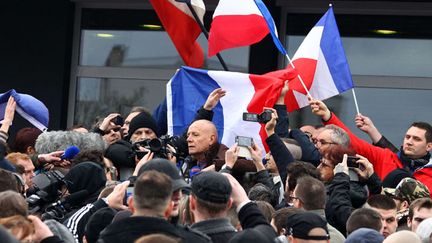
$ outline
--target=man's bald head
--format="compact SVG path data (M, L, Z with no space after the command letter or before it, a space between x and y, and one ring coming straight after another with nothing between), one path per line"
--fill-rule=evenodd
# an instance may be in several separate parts
M205 120L197 120L190 125L188 130L187 137L189 152L191 155L197 158L202 156L205 152L209 151L210 146L216 144L218 139L217 130L215 126L211 121Z

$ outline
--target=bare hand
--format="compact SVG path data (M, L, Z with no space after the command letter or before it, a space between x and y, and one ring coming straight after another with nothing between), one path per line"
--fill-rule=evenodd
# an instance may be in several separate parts
M228 149L225 154L225 163L228 167L233 168L237 160L239 151L239 148L236 142L235 144Z
M227 177L232 187L232 190L231 197L233 200L233 205L237 207L237 206L246 201L249 201L249 199L244 189L236 179L231 175L227 173L222 173L223 175Z
M284 80L284 85L281 91L281 93L277 101L276 100L276 104L281 104L281 105L285 104L285 96L287 92L289 89L289 83L288 85L289 81L287 79L285 82Z
M46 154L39 154L38 156L38 160L43 163L54 163L59 162L61 161L61 157L64 153L64 151L56 151Z
M16 102L12 96L10 96L7 103L5 110L3 121L0 130L6 133L8 133L9 127L11 126L14 119L14 117L16 106Z
M226 95L226 91L221 88L217 88L210 93L203 107L206 111L207 110L211 111L218 103L220 99Z
M118 113L112 113L105 117L104 119L101 124L100 123L99 129L103 131L107 131L111 129L116 127L120 128L122 126L116 125L112 122L114 118L121 115Z
M120 210L125 210L129 208L123 204L123 200L125 195L126 190L130 183L130 181L125 181L120 184L116 185L112 193L110 193L107 197L107 199L109 207Z
M275 127L277 123L278 116L276 110L272 108L268 108L264 107L264 110L271 110L272 112L272 116L271 120L266 123L265 126L266 132L268 137L274 134Z
M217 171L215 169L215 165L213 164L211 165L206 167L201 170L202 172L211 171Z
M357 154L356 156L359 158L361 158L356 162L361 165L360 168L362 169L356 168L354 168L355 172L358 174L361 179L366 180L374 173L374 169L373 166L366 157L360 156L362 155Z
M137 163L135 169L133 173L133 176L137 176L140 169L144 164L153 159L154 153L150 151L148 151L148 153L144 155L142 159Z
M331 115L331 113L327 106L321 101L319 100L311 99L310 98L309 103L311 106L312 113L316 115L321 117L324 121L328 121L330 119Z
M344 154L342 162L337 164L334 169L333 171L335 176L338 173L342 172L346 174L347 175L349 175L348 169L347 162L348 155L346 154Z
M254 163L257 169L257 171L265 170L265 167L262 162L262 150L254 143L253 142L252 147L248 147L248 148L250 152Z
M369 117L359 114L358 114L355 119L355 123L358 128L363 131L367 133L369 133L372 129L376 129L372 121Z
M35 232L33 235L33 240L36 242L40 242L45 239L54 235L47 225L41 221L38 217L31 215L29 215L28 218L32 223L34 227Z

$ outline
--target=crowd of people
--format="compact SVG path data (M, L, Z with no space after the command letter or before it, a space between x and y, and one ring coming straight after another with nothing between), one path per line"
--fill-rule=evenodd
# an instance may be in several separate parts
M380 133L369 117L359 114L353 121L359 129L369 135L371 143L361 139L351 132L321 100L310 99L311 112L322 119L321 125L305 125L297 129L290 127L288 114L284 102L287 85L273 107L263 108L272 114L264 123L268 152L253 143L247 146L236 143L229 147L219 142L217 127L212 122L213 110L226 93L221 88L212 91L184 133L177 136L166 135L166 108L163 103L152 113L144 107L135 107L127 114L112 113L96 121L93 127L87 128L78 124L64 131L43 131L29 127L21 129L15 134L8 134L15 115L16 103L11 96L6 106L0 132L0 242L65 242L69 243L150 242L331 242L432 242L432 203L430 192L432 188L432 126L426 122L413 122L404 135L402 148L397 148ZM247 155L239 152L246 149Z

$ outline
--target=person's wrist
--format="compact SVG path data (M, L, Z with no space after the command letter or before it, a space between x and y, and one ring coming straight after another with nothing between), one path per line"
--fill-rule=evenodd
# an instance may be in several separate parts
M322 118L324 122L325 121L326 122L330 120L331 116L331 114L330 110L327 110L323 116Z

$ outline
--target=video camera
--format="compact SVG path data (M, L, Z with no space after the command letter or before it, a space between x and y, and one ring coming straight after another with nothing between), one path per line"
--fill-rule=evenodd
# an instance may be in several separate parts
M30 214L38 212L43 212L47 205L57 200L61 195L61 187L67 183L64 180L64 175L60 171L54 170L53 171L43 172L39 174L32 179L34 186L29 189L27 193L27 198L26 200L28 204Z
M246 112L243 113L243 119L244 121L257 122L264 124L271 120L272 116L272 110L265 109L261 114L250 113Z
M188 154L188 149L187 144L182 137L178 136L173 136L165 135L161 137L153 139L147 139L137 142L133 144L133 149L138 159L141 159L148 152L140 150L140 148L144 148L154 153L154 158L163 158L167 159L169 157L168 154L171 154L179 159L184 159ZM175 151L171 151L168 145L172 146Z

